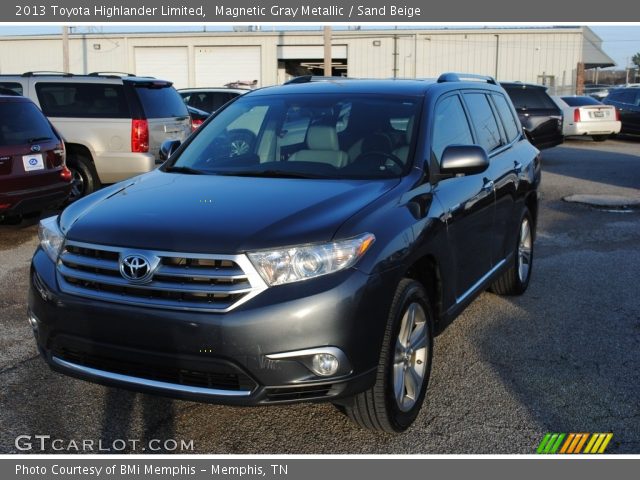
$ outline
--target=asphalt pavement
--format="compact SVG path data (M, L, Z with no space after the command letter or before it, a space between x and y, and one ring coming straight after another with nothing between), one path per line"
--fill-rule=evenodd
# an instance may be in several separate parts
M546 432L613 432L607 453L640 453L640 210L609 211L563 201L564 196L576 194L640 197L640 139L625 138L596 143L589 140L573 140L543 153L542 199L532 281L525 295L515 298L484 293L436 339L433 370L425 404L413 428L401 435L378 434L358 429L329 404L304 404L282 407L236 408L186 402L102 387L52 372L38 356L26 315L29 259L37 244L36 225L0 226L0 453L65 453L79 450L94 454L101 450L143 453L324 454L398 454L533 453Z

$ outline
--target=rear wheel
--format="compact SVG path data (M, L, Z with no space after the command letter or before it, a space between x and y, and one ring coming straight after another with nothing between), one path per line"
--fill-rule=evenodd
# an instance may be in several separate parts
M591 136L594 142L603 142L607 140L610 136L611 135L593 135Z
M79 155L71 157L67 160L67 166L72 174L72 186L70 195L68 201L70 203L75 201L80 198L89 194L100 188L100 183L94 165L88 158Z
M411 279L403 279L397 287L388 319L378 366L376 382L370 389L353 397L343 404L344 412L358 425L371 430L395 433L404 431L411 425L418 415L424 399L429 379L432 361L433 331L433 319L427 293L420 283Z
M530 280L533 263L533 223L528 209L525 209L519 225L519 229L516 247L510 268L503 273L492 285L490 289L493 293L500 295L520 295L526 291Z

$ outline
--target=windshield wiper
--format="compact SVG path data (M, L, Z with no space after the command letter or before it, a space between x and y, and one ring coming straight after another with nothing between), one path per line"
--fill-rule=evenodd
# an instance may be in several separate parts
M184 166L169 166L164 169L165 172L176 173L181 173L188 174L197 175L206 174L203 171Z
M33 143L41 141L50 140L51 140L51 137L45 136L41 136L43 137L37 137L31 138L26 141L29 143Z
M296 172L284 170L269 169L271 170L253 170L241 171L223 172L215 172L215 174L228 176L251 177L276 178L289 178L312 179L328 178L327 176L309 173Z

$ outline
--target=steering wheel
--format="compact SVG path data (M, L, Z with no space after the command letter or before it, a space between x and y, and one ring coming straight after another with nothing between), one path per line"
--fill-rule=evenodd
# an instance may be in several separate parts
M356 163L361 161L365 162L371 161L376 158L380 160L379 164L381 168L385 166L386 160L391 160L400 170L404 170L404 163L400 158L393 154L388 152L382 151L371 151L367 152L363 152L355 159L353 163Z
M249 153L252 151L256 141L256 135L251 131L247 129L235 129L227 132L227 137L229 152L229 156L232 157L244 155Z

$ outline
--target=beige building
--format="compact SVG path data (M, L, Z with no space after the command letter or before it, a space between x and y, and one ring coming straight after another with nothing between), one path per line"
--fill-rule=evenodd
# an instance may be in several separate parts
M615 65L601 48L601 39L587 27L564 27L558 28L433 29L393 30L332 30L333 74L354 77L383 78L403 77L431 78L447 70L490 75L500 79L548 84L556 93L572 93L576 90L579 64L584 64L585 69ZM323 55L323 33L319 29L312 31L247 31L134 34L71 33L69 45L69 64L71 73L110 72L127 72L172 80L177 88L218 86L237 81L257 81L258 87L280 83L293 76L310 73L322 74ZM61 71L63 63L61 35L0 36L0 73L22 73L28 71Z

